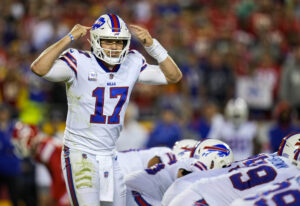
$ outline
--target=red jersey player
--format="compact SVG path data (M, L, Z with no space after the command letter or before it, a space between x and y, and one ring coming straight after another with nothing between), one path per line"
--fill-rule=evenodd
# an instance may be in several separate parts
M51 196L54 201L52 205L55 206L71 206L68 198L67 191L60 162L61 162L62 143L59 139L50 137L40 132L36 126L24 124L25 123L17 122L14 128L13 135L13 142L17 149L19 154L23 156L29 156L33 157L36 161L41 163L45 165L49 172L51 176L52 181L51 188Z

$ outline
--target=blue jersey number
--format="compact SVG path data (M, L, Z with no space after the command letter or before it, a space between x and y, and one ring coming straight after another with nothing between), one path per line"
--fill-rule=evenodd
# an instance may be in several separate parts
M108 124L119 124L120 122L120 113L123 106L126 101L128 93L128 87L113 87L111 88L110 89L110 98L116 98L120 96L119 100L114 110L112 115L108 117ZM93 92L93 97L96 97L95 110L94 114L90 116L90 122L92 123L96 123L105 124L106 122L106 118L107 116L103 114L104 100L104 96L105 88L103 87L97 87Z
M290 190L279 194L277 194L273 197L273 201L279 206L299 206L300 204L300 194L299 190ZM293 201L294 202L287 202L286 198L284 197L292 197Z
M270 182L276 178L277 174L275 170L272 167L268 166L262 166L251 169L247 172L247 174L249 178L246 178L249 180L243 181L242 178L242 174L240 173L235 174L229 177L233 185L233 187L237 189L242 191L253 187L257 185L258 185ZM260 176L259 174L264 174Z
M165 168L165 164L161 163L157 163L159 164L156 164L150 168L144 170L149 174L152 175L154 175L158 172Z
M290 190L274 195L272 199L275 203L278 206L299 206L300 204L300 192L297 190ZM255 206L267 206L269 205L265 199L261 199L255 202ZM291 200L293 201L288 201L288 197Z

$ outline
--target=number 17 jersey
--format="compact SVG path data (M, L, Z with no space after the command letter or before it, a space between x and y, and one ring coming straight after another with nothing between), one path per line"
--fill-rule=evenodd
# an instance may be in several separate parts
M95 57L92 53L73 49L69 49L61 55L58 61L63 61L68 69L73 70L73 77L66 82L66 89L68 104L68 111L65 134L65 144L70 147L80 149L95 154L103 152L110 151L115 148L115 144L123 125L125 111L133 88L139 76L140 72L147 67L147 65L142 55L134 50L129 52L123 64L117 65L111 70L100 60Z

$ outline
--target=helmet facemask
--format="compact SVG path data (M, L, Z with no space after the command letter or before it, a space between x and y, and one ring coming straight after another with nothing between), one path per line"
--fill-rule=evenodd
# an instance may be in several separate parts
M121 64L125 59L129 51L131 35L125 23L121 18L116 15L110 14L106 14L100 17L94 24L90 33L91 42L92 50L95 56L110 65ZM101 46L101 41L106 39L115 40L123 40L123 46L122 50L106 49ZM114 53L119 53L119 57L114 57Z

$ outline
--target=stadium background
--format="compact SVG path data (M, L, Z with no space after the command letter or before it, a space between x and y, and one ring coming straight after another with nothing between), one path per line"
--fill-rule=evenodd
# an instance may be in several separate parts
M42 130L50 135L62 135L67 108L64 83L50 83L34 75L30 70L30 64L42 50L68 33L73 26L78 23L89 27L101 13L114 13L119 15L128 23L138 24L147 28L154 37L158 39L169 52L183 72L183 79L177 85L163 86L151 86L139 85L135 87L131 100L139 111L136 121L146 130L148 136L163 121L170 121L178 131L178 137L201 139L208 134L212 117L218 113L222 115L227 101L234 97L244 97L248 103L250 113L249 118L258 124L257 134L259 142L255 152L274 150L270 147L270 130L277 126L277 135L299 128L300 94L300 72L293 73L293 69L300 70L300 0L145 0L123 0L117 1L85 0L2 0L0 4L0 100L1 106L0 113L9 109L11 115L10 122L18 120L39 126ZM25 185L34 185L33 170L23 171ZM72 43L71 47L90 50L89 44L84 37L77 42ZM140 50L150 63L155 63L133 37L131 48ZM5 188L0 188L1 205L9 205ZM283 112L288 116L283 129L277 125ZM164 145L171 146L175 142L160 137L165 140ZM154 146L163 144L149 141L145 146ZM170 113L164 114L167 109Z

